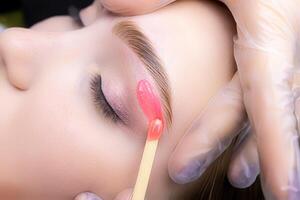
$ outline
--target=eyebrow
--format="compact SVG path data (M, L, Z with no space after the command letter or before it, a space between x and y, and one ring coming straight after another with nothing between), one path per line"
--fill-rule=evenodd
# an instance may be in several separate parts
M157 55L149 39L141 32L139 28L134 22L130 21L123 21L116 24L113 28L113 33L123 40L134 52L143 63L146 69L150 74L155 81L155 83L159 90L160 95L167 126L169 126L172 122L172 115L171 102L170 89L168 77L165 71L161 61Z

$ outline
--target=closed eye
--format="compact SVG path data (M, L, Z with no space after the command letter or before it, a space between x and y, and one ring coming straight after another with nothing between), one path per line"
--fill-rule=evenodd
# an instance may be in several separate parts
M118 122L122 122L122 120L109 103L106 98L103 92L102 87L102 79L100 75L95 75L91 80L90 87L93 95L93 99L96 106L98 108L101 110L105 117L110 119L114 122L116 123Z

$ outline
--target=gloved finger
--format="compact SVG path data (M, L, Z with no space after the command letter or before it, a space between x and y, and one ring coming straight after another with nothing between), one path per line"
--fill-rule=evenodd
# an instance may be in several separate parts
M133 15L142 14L146 13L151 12L167 5L176 0L146 0L148 1L142 0L132 0L128 1L120 0L99 0L102 5L108 10L114 13L125 15Z
M172 154L168 164L170 177L177 183L184 184L196 180L217 157L228 147L232 140L239 132L243 126L246 118L242 99L242 95L238 77L236 74L227 86L221 89L208 105L206 108L195 121L180 142Z
M103 200L103 199L99 197L95 194L90 192L83 192L85 193L81 193L76 196L74 200Z
M254 183L259 173L259 162L258 158L257 147L255 137L253 133L251 133L251 129L249 125L246 130L247 134L245 138L239 143L237 145L232 156L228 171L228 178L231 184L235 187L240 188L244 188L248 187Z
M294 61L298 27L297 20L300 1L288 0L267 1L263 0L250 1L236 0L224 0L225 4L229 7L237 23L238 36L235 42L235 55L244 96L244 102L252 126L256 135L263 190L266 199L300 199L300 159L296 119L294 113L295 109L293 93L291 87L293 84L292 75L295 69L295 65Z

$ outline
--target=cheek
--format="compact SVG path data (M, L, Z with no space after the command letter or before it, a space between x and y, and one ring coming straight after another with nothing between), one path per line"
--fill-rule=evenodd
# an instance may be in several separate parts
M3 151L0 159L5 163L5 169L8 175L7 179L20 189L20 195L28 195L32 200L36 196L43 196L52 197L52 199L71 198L79 192L86 191L91 191L95 192L105 199L111 199L118 192L125 188L132 187L134 183L139 162L141 149L140 142L137 142L132 135L125 133L115 126L103 119L86 105L74 101L67 97L53 98L53 93L51 98L45 95L43 99L36 101L31 100L20 109L14 122L18 126L11 126L6 136L2 140L6 147L2 146Z

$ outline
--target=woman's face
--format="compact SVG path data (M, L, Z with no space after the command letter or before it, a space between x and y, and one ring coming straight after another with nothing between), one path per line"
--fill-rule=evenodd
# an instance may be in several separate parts
M100 3L96 2L92 6L82 11L81 16L86 27L80 27L67 17L58 17L42 22L31 29L11 29L0 34L0 158L1 162L0 195L1 199L57 199L72 199L78 192L91 191L106 199L111 199L120 191L134 186L146 136L147 121L137 102L136 89L138 81L144 79L149 81L160 98L163 105L165 120L169 124L160 141L148 191L149 199L175 199L175 195L181 195L188 187L180 187L173 184L168 175L167 166L168 159L175 146L191 122L221 86L231 78L234 68L232 53L232 25L229 18L220 7L209 3L193 2L182 2L171 5L155 13L132 17L119 17L111 15L102 9Z

